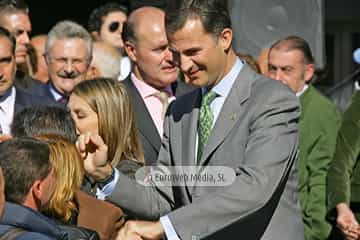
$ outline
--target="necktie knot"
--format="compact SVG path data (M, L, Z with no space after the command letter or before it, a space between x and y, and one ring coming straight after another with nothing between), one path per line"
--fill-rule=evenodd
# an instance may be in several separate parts
M162 118L164 118L167 110L168 105L169 97L168 93L165 91L160 91L156 93L155 96L158 97L162 104Z
M62 104L67 104L68 100L68 98L63 96L56 101Z
M217 96L216 92L210 91L206 93L203 97L201 105L204 106L209 106L211 103Z

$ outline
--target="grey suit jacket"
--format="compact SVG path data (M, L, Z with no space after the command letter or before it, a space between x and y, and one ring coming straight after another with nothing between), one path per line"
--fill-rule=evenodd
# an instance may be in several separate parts
M287 87L276 81L268 79L252 71L249 66L244 65L235 82L223 106L203 152L200 165L231 167L236 173L235 183L227 187L174 186L170 187L145 187L120 174L120 179L109 199L124 209L144 219L157 219L167 213L180 239L201 238L223 230L236 223L237 238L276 240L283 239L302 240L304 236L300 207L297 196L297 181L294 164L297 158L298 146L298 123L300 112L298 99ZM201 96L200 90L196 90L175 101L172 105L165 122L164 135L158 161L159 166L172 166L193 165L195 157L195 149L197 125ZM263 222L258 228L249 229L247 222L250 218L252 223ZM275 193L279 194L279 198L273 197ZM268 203L274 199L273 205ZM271 216L263 216L263 212ZM262 211L268 207L268 211Z

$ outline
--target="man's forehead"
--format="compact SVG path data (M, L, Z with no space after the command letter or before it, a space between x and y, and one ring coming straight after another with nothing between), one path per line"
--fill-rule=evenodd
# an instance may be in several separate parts
M16 28L14 27L23 29L27 31L31 31L31 23L29 17L26 13L22 12L15 12L4 16L3 19L5 20L5 24L11 27Z
M304 54L298 49L279 48L273 48L275 49L271 49L269 53L269 60L281 60L292 59L304 62Z
M1 50L0 52L9 52L11 56L11 42L8 38L4 36L0 36Z
M87 55L88 54L88 50L86 42L82 39L78 38L67 38L65 39L57 39L50 50L51 54L61 55L78 56L81 54Z

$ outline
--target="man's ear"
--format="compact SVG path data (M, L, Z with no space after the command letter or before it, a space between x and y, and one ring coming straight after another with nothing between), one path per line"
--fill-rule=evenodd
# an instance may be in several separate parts
M137 55L136 48L134 44L135 43L133 43L129 41L125 41L124 44L124 48L128 57L130 58L132 62L136 62L137 60Z
M99 77L100 77L100 72L96 66L90 65L90 66L87 71L86 78L86 79L90 80L88 79L93 79Z
M306 83L310 81L314 75L315 71L315 65L313 64L306 64L305 67L305 76L304 74L305 81Z
M32 195L34 196L35 200L40 201L41 201L42 191L41 180L35 180L31 188Z
M219 38L219 40L221 45L225 52L228 52L231 47L231 46L233 35L232 29L228 28L226 28L220 33Z

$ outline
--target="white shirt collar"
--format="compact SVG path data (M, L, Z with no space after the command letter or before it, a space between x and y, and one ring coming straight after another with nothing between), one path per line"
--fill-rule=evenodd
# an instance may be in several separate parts
M10 126L12 122L14 116L15 106L16 92L15 87L12 87L7 97L0 102L0 122L2 130L4 134L10 134Z
M309 85L307 84L305 84L302 90L296 93L296 96L299 97L308 89Z
M49 89L55 100L55 101L59 101L62 97L63 99L63 95L61 95L55 88L51 82L49 85Z
M360 86L359 81L355 81L354 85L355 83L355 90L360 90Z

